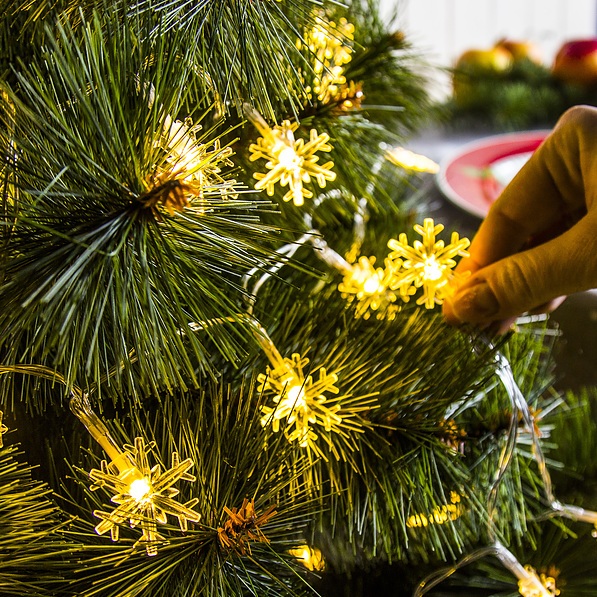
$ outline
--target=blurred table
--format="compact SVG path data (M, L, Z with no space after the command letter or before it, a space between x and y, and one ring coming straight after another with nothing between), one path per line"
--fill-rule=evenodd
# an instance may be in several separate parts
M563 336L557 341L556 362L557 387L562 390L577 390L584 386L597 386L597 290L571 295L551 316L551 320L556 322ZM429 129L422 132L405 143L406 147L414 152L424 154L438 163L459 151L466 144L493 133L457 133L436 129ZM448 201L440 191L437 185L433 185L430 195L429 216L442 223L447 227L458 231L460 235L472 238L480 223L480 219Z

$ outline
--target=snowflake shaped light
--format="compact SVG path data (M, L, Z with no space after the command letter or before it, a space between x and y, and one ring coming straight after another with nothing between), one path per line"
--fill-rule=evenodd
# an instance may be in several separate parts
M155 147L162 154L156 170L147 180L147 190L139 199L145 207L149 208L157 214L158 205L171 215L185 208L194 208L201 213L205 210L205 195L215 193L221 196L237 196L236 180L223 178L221 174L222 166L233 166L229 158L233 153L230 147L221 147L218 139L210 143L202 143L199 139L200 125L173 119L167 115L164 121L161 134L154 142Z
M413 289L423 288L423 295L417 300L417 304L425 304L426 308L431 309L436 304L441 304L446 297L451 293L455 282L466 276L452 271L456 264L454 257L459 256L468 256L466 249L470 243L467 238L459 238L458 232L453 232L450 243L446 246L443 240L436 240L436 236L445 228L440 224L435 225L433 219L426 218L422 226L418 224L414 226L414 230L422 236L422 241L414 240L412 248L409 244L406 234L401 233L398 240L392 238L388 242L388 247L393 250L387 257L395 263L394 277L390 287L399 290L401 297L407 301Z
M342 427L346 426L338 399L329 400L325 393L338 394L339 390L335 385L338 379L337 374L328 374L323 366L318 369L318 379L314 380L313 375L304 376L304 368L310 360L294 353L291 359L286 358L276 367L267 369L267 374L259 374L258 379L260 392L273 392L274 407L261 406L262 415L261 422L263 426L271 425L274 432L280 431L280 422L284 420L284 432L290 442L297 441L300 446L321 454L320 450L317 446L318 435L314 428L321 427L326 431L341 432Z
M3 418L3 413L4 412L0 411L0 448L4 447L3 446L3 440L2 435L8 431L8 428L4 424L2 420Z
M338 23L326 19L324 15L317 15L312 28L305 32L304 40L297 43L299 49L306 45L313 60L313 69L314 77L311 90L308 86L307 92L313 92L319 101L326 103L336 100L346 82L344 74L344 66L352 60L352 50L351 43L354 38L354 25L350 23L344 18L339 19Z
M272 196L277 182L283 187L288 186L290 190L283 196L284 201L293 200L294 205L299 206L304 205L304 199L313 197L313 193L304 187L304 183L310 183L313 176L321 188L325 187L327 181L333 181L337 175L332 170L333 162L318 164L319 156L315 155L318 151L327 152L332 151L332 146L328 144L329 135L325 133L318 134L316 129L311 129L309 141L305 143L304 139L295 139L294 134L299 125L285 120L281 125L276 126L272 129L262 130L263 136L258 138L256 143L250 145L250 162L262 158L268 160L264 166L270 172L264 173L257 172L253 175L258 181L254 187L259 190L265 189L268 195Z
M402 147L394 147L385 152L386 159L395 165L412 172L435 173L439 172L439 165L428 157L421 154L415 153Z
M518 586L520 594L524 597L557 597L561 591L557 588L554 576L549 576L543 573L538 576L535 569L527 564L524 568L528 575L527 577L519 579Z
M345 275L343 281L338 285L338 289L349 302L356 302L355 316L358 318L369 319L373 311L378 319L384 318L390 320L394 319L401 306L395 304L399 295L389 288L393 278L392 264L386 260L386 268L375 268L375 256L369 257L361 256L358 260Z
M195 481L195 477L187 472L195 465L190 458L181 462L176 451L172 455L172 467L162 472L160 464L149 467L148 454L155 446L155 441L146 445L143 438L137 437L133 446L125 446L126 454L135 465L123 472L113 472L114 467L108 464L105 460L101 462L101 470L92 469L89 474L94 483L91 489L106 488L114 493L111 501L118 506L110 512L95 510L94 515L103 520L94 528L101 536L110 530L112 541L119 540L119 528L128 522L131 528L140 527L143 535L134 545L143 544L149 556L157 555L157 542L165 540L157 531L157 523L166 524L168 514L177 518L182 531L187 531L188 521L197 522L201 516L191 508L199 501L196 497L184 504L172 499L180 493L173 485L180 480Z

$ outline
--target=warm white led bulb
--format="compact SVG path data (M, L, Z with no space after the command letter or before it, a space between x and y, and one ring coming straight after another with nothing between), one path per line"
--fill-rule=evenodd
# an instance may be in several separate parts
M151 486L146 478L135 479L135 480L131 482L128 493L132 498L138 502L144 501L148 495L151 491Z
M295 169L299 166L299 157L294 148L290 147L286 147L279 153L278 158L279 164L285 169L291 171Z
M291 404L298 406L304 404L305 400L305 394L302 386L298 385L292 385L287 389L286 396L286 400Z
M363 285L363 289L365 293L370 295L383 290L383 286L380 283L379 277L375 274L366 279Z
M440 265L433 255L424 260L423 269L423 275L425 280L432 281L437 281L442 277L443 273L441 265Z

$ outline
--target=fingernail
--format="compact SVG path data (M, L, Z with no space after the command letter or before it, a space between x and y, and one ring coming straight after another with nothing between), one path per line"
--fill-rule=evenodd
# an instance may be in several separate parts
M452 301L452 310L455 317L463 323L481 323L493 319L497 314L499 310L499 304L491 288L485 283L479 283L456 294Z

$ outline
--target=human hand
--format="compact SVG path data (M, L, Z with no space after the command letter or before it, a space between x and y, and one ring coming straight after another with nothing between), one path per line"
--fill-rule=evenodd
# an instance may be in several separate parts
M444 302L444 317L451 324L471 323L485 326L499 321L500 331L505 331L517 316L525 312L549 312L569 294L597 287L597 108L576 105L562 116L554 129L492 206L469 247L470 257L462 259L456 268L458 272L470 271L471 275L462 284L451 299Z

